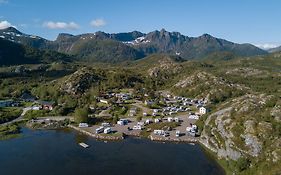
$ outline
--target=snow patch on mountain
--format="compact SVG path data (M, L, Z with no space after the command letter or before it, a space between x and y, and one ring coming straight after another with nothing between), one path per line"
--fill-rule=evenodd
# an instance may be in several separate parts
M131 45L146 44L151 42L152 41L148 40L143 36L141 37L139 37L132 41L128 41L124 42L123 43Z

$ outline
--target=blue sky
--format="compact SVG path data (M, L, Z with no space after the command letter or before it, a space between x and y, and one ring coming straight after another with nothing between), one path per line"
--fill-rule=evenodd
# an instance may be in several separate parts
M122 32L126 32L136 30L143 32L149 32L158 29L164 28L169 31L177 31L189 36L198 36L207 33L217 37L240 43L267 44L281 45L281 1L277 0L99 0L18 0L0 0L0 28L4 26L11 25L15 26L20 30L26 33L38 35L53 40L60 32L76 34L99 31L99 30L111 33Z

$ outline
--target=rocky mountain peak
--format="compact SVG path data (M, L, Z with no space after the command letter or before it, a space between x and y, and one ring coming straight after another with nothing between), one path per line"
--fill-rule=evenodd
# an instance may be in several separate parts
M13 27L10 27L0 30L3 34L5 32L6 33L10 33L8 32L12 33L10 32L17 34L22 34L22 32L21 32L15 28Z

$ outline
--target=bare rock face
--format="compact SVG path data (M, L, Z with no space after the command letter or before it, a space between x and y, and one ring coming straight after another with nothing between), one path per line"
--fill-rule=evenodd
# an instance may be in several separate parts
M271 111L270 113L272 117L273 116L276 121L281 122L281 105L276 105Z
M200 141L201 143L213 151L216 152L219 158L225 158L235 160L239 159L241 156L241 152L236 149L232 140L233 134L230 130L226 129L230 122L230 113L232 109L232 107L228 107L220 110L216 112L209 116L205 123L206 127L207 125L212 127L211 132L211 136L207 130L205 129L203 130ZM214 120L214 126L212 123Z
M181 66L173 61L170 57L167 56L162 59L158 61L158 65L155 67L149 69L148 72L149 76L154 77L158 77L159 74L164 71L168 71L172 73L176 73L180 70Z
M245 140L245 144L248 148L249 146L249 149L248 154L249 154L254 157L257 157L260 153L262 149L262 146L257 137L251 134L247 134L243 136L242 136Z
M255 133L255 128L254 130L255 122L252 120L248 120L244 123L245 131L246 133L250 133L251 134Z
M258 122L255 120L256 112L262 109L265 105L267 100L268 100L272 97L261 94L259 95L247 94L236 98L221 105L220 106L219 110L208 116L207 120L205 122L205 126L202 132L200 142L207 147L216 153L221 158L236 160L242 156L245 155L254 157L258 157L263 151L263 144L262 140L270 138L270 134L273 130L272 124L268 122L262 121ZM273 152L275 157L279 157L277 153ZM273 159L277 161L277 158Z
M100 79L100 77L96 75L92 72L84 68L84 69L79 70L74 73L66 79L64 83L62 84L60 89L63 91L67 92L67 93L75 95L84 93L93 83L97 83Z
M207 99L211 101L212 101L213 97L220 96L224 96L227 91L232 92L239 92L244 93L248 92L250 88L245 86L246 85L235 84L219 76L216 76L208 72L202 71L197 71L185 77L184 77L177 82L175 83L174 88L179 89L186 89L189 91L194 91L196 92L201 91L197 94L196 98L203 98L208 97ZM201 90L203 89L209 89L207 90Z
M247 68L243 67L239 68L237 68L227 71L226 74L235 75L233 76L238 75L243 75L243 77L254 77L252 76L259 77L264 77L269 75L270 74L266 71L263 71L261 70L248 67Z

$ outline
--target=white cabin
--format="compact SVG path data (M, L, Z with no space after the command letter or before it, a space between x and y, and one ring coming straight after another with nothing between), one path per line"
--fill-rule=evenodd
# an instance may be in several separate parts
M199 113L202 114L206 114L207 113L207 109L204 107L200 107L199 109Z

